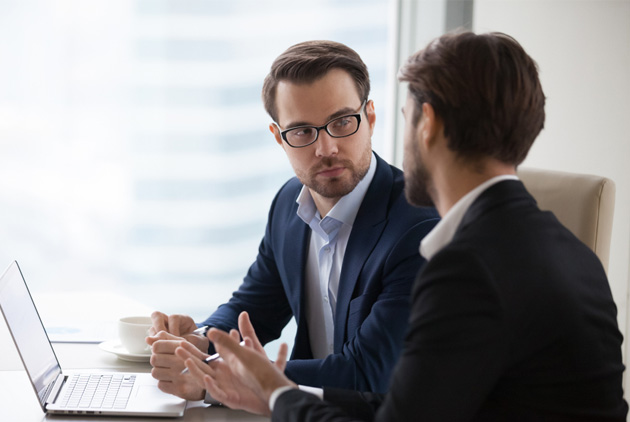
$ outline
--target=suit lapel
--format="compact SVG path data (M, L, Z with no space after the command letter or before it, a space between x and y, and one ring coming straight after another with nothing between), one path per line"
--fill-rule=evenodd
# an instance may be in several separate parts
M298 328L296 335L296 342L293 349L292 356L301 356L305 357L311 355L311 350L305 311L306 310L305 285L305 273L307 256L310 237L310 227L297 216L297 203L291 209L285 230L282 258L284 262L281 265L285 268L286 280L284 284L287 297L295 315Z
M305 278L305 273L307 254L310 237L310 228L296 214L297 206L291 212L289 220L285 230L284 243L283 248L284 252L282 255L286 272L286 279L285 288L290 303L297 304L296 315L303 319L304 302L303 297Z
M393 182L393 175L389 166L375 154L377 161L377 166L374 177L363 200L356 217L347 245L340 276L340 281L337 295L336 314L334 324L334 345L335 353L340 353L344 341L350 301L361 270L378 241L386 224L389 196Z

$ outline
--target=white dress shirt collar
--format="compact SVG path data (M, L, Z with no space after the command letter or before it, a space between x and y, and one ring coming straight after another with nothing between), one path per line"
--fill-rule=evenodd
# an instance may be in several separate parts
M518 177L514 175L501 175L490 179L481 184L466 194L453 206L433 229L430 233L426 235L420 244L420 254L428 261L438 252L451 241L456 231L466 212L475 200L488 188L497 183L506 180L518 180Z

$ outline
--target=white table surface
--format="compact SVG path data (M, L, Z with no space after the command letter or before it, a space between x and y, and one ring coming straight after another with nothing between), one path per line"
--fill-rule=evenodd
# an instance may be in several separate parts
M80 421L104 422L110 420L118 422L148 420L156 420L156 418L144 418L134 417L130 418L112 417L67 416L47 415L43 413L28 379L11 338L4 322L0 316L0 421L6 422L39 421L46 420L79 422ZM124 361L114 355L101 350L97 344L71 343L52 343L61 366L65 372L83 369L99 369L113 371L150 372L150 364ZM268 418L249 414L245 412L232 410L224 407L215 407L206 405L201 402L188 402L184 417L170 420L187 421L249 421L253 422L268 421Z

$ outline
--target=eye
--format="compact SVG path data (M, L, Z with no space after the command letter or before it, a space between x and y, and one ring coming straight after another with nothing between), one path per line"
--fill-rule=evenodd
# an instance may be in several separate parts
M293 131L291 133L292 136L303 137L309 137L313 135L314 129L311 127L303 127L305 128L300 128Z
M338 119L333 122L333 127L336 128L343 128L351 124L352 122L351 118L349 117L343 117Z

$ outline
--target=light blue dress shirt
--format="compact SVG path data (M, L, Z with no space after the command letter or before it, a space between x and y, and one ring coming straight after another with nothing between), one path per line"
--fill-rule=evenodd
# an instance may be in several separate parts
M312 352L315 359L324 358L333 352L334 326L334 320L340 274L346 248L353 224L361 204L375 173L376 167L376 159L372 153L369 169L365 176L350 193L342 197L334 206L326 216L322 219L316 207L308 188L304 186L297 200L298 206L297 214L312 230L309 245L305 276L306 282L306 315Z

